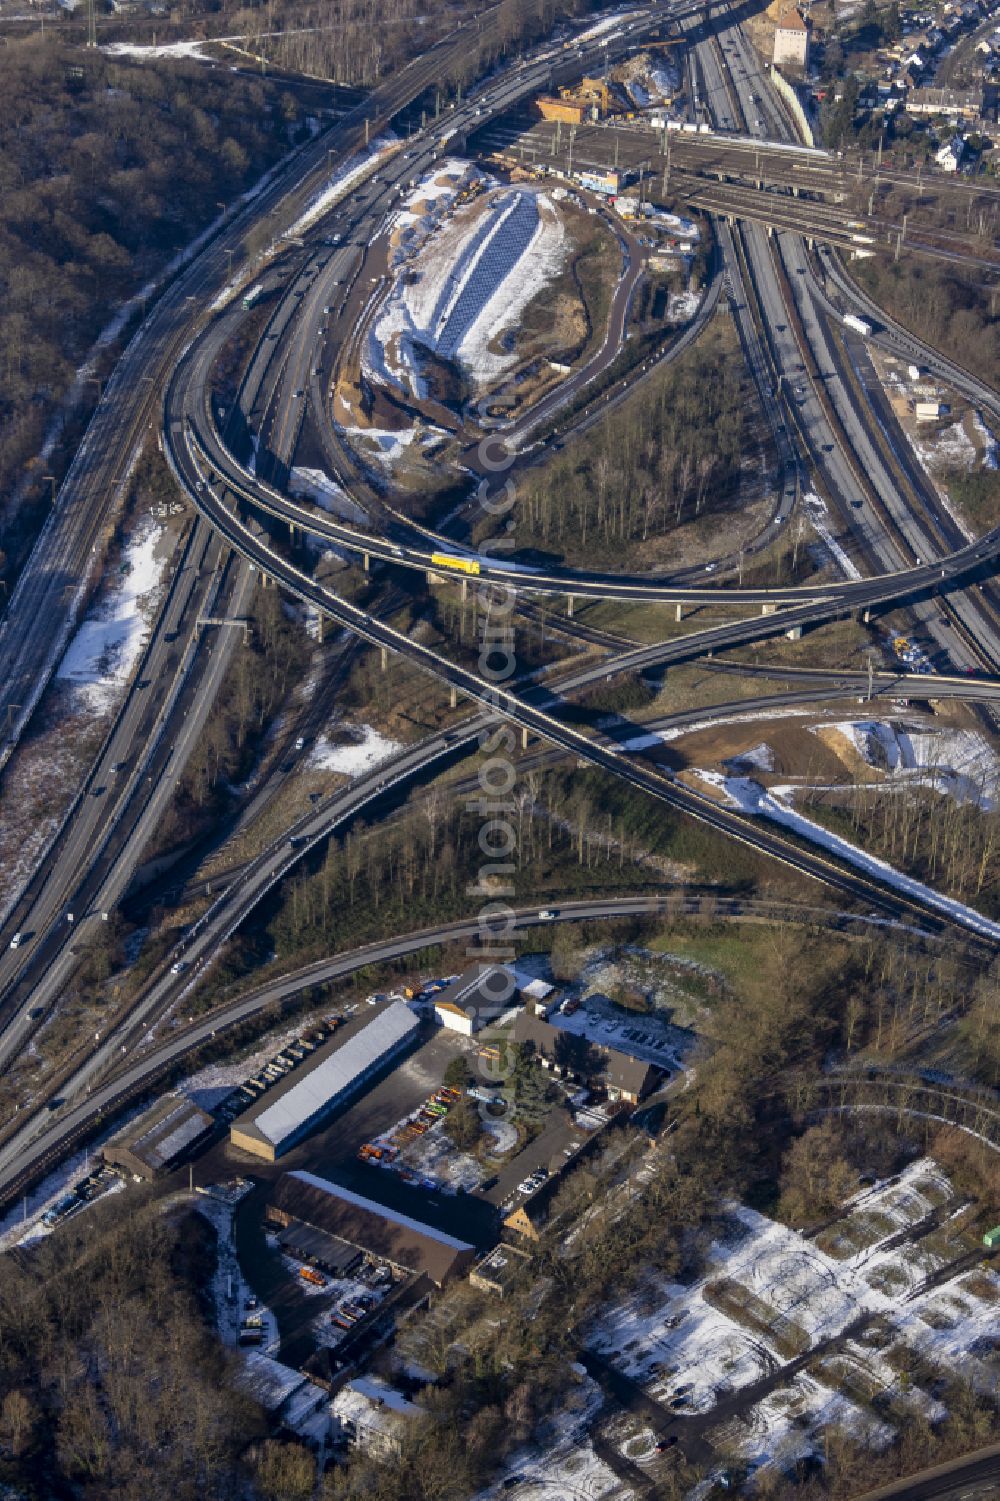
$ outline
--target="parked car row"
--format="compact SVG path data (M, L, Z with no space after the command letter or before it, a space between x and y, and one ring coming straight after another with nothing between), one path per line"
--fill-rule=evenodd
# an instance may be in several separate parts
M342 1300L330 1314L330 1322L346 1332L367 1315L379 1302L378 1296L373 1292L365 1292Z
M521 1182L518 1186L517 1193L527 1196L537 1191L549 1177L548 1168L540 1167Z
M217 1118L228 1123L244 1110L274 1084L278 1082L302 1062L342 1024L343 1018L337 1013L333 1013L288 1044L253 1076L247 1080L224 1099L214 1112Z

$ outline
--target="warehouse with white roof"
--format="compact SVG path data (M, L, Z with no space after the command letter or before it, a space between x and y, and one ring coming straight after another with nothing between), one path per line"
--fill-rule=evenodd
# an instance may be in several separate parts
M404 1002L395 1001L346 1039L336 1038L319 1051L304 1065L233 1121L230 1130L231 1144L271 1162L288 1150L359 1090L370 1078L413 1039L420 1023Z

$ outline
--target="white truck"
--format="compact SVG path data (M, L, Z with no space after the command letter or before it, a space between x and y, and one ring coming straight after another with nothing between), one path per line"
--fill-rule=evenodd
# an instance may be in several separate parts
M852 314L844 315L843 322L845 326L859 333L865 337L870 337L872 333L872 325L866 321Z

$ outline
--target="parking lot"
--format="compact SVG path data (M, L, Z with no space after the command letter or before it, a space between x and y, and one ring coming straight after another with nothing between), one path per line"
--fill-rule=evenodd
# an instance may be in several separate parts
M550 1115L539 1134L502 1168L495 1183L482 1197L505 1212L516 1207L523 1197L518 1192L518 1185L542 1168L551 1170L555 1162L564 1160L587 1139L588 1133L581 1131L566 1112L557 1108Z

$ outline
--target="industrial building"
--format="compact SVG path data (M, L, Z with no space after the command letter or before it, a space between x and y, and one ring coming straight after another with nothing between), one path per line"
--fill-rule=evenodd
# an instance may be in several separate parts
M105 1163L129 1174L137 1181L148 1181L172 1169L202 1143L215 1126L214 1118L184 1097L172 1094L166 1096L106 1144L102 1152Z
M339 1034L312 1055L308 1062L233 1121L230 1130L231 1145L273 1162L348 1100L416 1035L420 1023L404 1002L397 1000L376 1014L366 1025L346 1036Z
M517 1004L514 974L508 966L496 964L475 964L468 969L434 998L435 1017L446 1028L470 1036L487 1024L498 1020Z
M804 71L808 68L810 35L809 24L793 5L785 5L779 12L776 23L772 59L775 66L783 65Z
M283 1231L304 1227L316 1233L311 1240L314 1255L321 1265L330 1265L330 1259L363 1253L388 1264L395 1272L422 1275L438 1286L470 1265L476 1254L472 1245L357 1194L307 1171L285 1172L276 1185L265 1215L269 1225Z
M606 117L617 109L617 101L609 84L605 80L585 77L577 89L562 88L556 97L542 96L536 100L536 106L542 119L577 125L587 121L597 121Z

